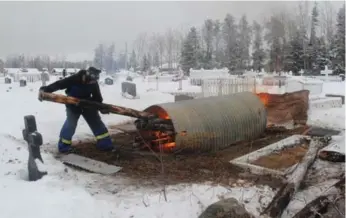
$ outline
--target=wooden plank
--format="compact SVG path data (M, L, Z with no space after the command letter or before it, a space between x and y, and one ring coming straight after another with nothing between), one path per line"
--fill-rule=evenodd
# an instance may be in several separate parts
M80 168L87 171L106 175L111 175L116 173L122 169L121 167L106 164L106 163L98 161L85 157L74 154L69 154L61 157L61 160L64 164Z

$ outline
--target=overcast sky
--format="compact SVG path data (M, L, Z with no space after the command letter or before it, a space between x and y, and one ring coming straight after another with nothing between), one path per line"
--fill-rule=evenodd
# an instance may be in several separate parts
M92 54L95 46L100 42L115 42L117 50L122 50L126 41L131 45L136 35L142 32L162 32L170 27L174 28L189 27L193 25L201 25L205 19L209 18L222 20L228 12L239 18L244 13L248 16L249 20L260 19L266 14L279 8L292 8L298 3L292 2L275 1L263 2L256 1L228 2L130 2L62 2L0 2L0 57L4 58L8 54L15 53L36 54L41 53L52 55L59 54L72 55ZM336 8L340 7L344 1L333 2Z

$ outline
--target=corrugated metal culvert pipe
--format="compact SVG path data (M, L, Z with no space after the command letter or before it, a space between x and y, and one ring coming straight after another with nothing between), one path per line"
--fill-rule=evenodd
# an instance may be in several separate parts
M210 97L198 99L188 100L171 103L166 103L149 106L145 111L157 114L164 119L165 114L169 116L173 123L176 134L175 138L175 146L172 151L190 150L188 151L213 151L225 148L231 144L239 141L256 139L265 131L267 118L266 115L266 110L262 102L256 94L249 92L243 92L225 96Z

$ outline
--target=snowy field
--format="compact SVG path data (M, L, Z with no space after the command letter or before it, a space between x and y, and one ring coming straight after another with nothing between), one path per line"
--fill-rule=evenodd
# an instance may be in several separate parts
M1 80L0 85L1 112L0 141L0 204L1 218L19 218L24 217L31 218L106 218L111 217L130 218L184 218L197 217L208 205L217 201L222 197L234 197L245 204L245 208L257 216L260 205L259 201L263 204L267 204L275 194L269 187L248 185L229 188L217 187L206 184L202 185L190 184L167 187L167 202L165 201L160 187L151 189L136 186L128 185L126 179L119 176L111 177L77 171L69 168L53 158L51 154L43 152L44 168L48 171L48 175L36 182L28 182L26 173L28 153L26 142L22 139L23 119L24 115L36 115L38 130L43 136L45 146L56 146L60 129L65 119L64 105L47 102L38 102L37 96L40 83L28 83L28 87L19 87L19 83L5 84ZM111 86L101 86L104 102L139 109L143 109L154 104L174 101L174 96L162 92L174 91L178 90L178 83L168 82L159 84L159 91L146 91L157 87L155 83L145 83L139 78L135 79L141 99L132 100L123 98L120 93L120 81ZM310 112L309 122L316 122L345 130L345 106L341 108L325 109L315 109ZM345 82L330 82L324 84L324 92L339 94L345 94ZM74 139L92 135L85 122L81 117ZM114 115L101 115L106 124L116 124L130 119L128 118ZM189 87L185 80L183 86L187 90L198 89L195 87Z

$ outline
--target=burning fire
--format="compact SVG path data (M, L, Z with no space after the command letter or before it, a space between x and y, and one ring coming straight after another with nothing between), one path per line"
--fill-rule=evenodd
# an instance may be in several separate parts
M170 131L165 132L159 131L147 131L143 132L142 130L142 135L144 140L150 145L153 150L159 151L161 150L165 151L169 151L170 150L176 146L175 140L174 133ZM160 118L166 120L170 120L170 118L166 111L161 108L157 107L153 107L149 112L155 114Z
M270 94L266 93L256 93L256 94L260 99L262 103L266 106L268 105L270 97Z
M268 88L264 86L256 86L256 87L252 92L256 94L264 105L267 106L269 102L270 96L270 94L268 92Z

